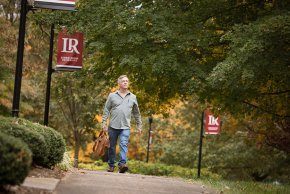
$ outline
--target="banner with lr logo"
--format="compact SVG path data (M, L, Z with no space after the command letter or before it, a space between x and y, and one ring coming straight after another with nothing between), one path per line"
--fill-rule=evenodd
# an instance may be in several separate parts
M212 114L209 112L205 112L206 119L205 120L206 124L205 125L205 134L219 134L220 130L220 126L221 122L220 121L220 117L216 117Z
M82 67L82 62L83 42L83 33L79 32L74 33L76 34L71 35L67 35L66 31L65 31L58 33L58 42L57 57L57 61L56 70L74 70L81 69Z

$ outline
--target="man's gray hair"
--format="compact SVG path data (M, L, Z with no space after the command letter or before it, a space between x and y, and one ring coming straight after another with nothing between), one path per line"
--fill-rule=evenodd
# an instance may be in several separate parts
M129 79L127 75L121 75L118 79L118 84L121 80L121 79L125 78L125 77Z

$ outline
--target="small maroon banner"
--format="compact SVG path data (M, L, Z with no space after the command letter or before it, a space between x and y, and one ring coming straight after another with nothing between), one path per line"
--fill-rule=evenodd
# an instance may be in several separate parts
M205 126L205 134L215 134L213 135L219 134L220 130L220 117L216 117L212 114L209 112L205 112L206 121Z
M57 61L56 70L74 70L81 69L82 67L82 62L83 42L83 33L79 32L74 33L76 34L71 35L67 35L66 31L65 31L58 33L58 42L57 57Z

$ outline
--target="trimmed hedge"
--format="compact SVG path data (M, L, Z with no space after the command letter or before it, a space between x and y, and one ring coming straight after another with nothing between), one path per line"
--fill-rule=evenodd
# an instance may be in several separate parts
M64 138L60 133L51 128L35 123L33 123L27 120L18 118L12 118L0 116L0 131L18 138L22 139L28 146L31 150L33 154L33 163L42 166L46 167L50 167L62 161L65 150L66 151Z
M66 148L65 141L63 137L60 133L49 127L44 126L36 123L33 123L27 120L23 119L18 119L19 124L23 125L32 130L33 131L40 133L44 138L46 143L48 154L46 164L49 167L61 162L63 158L64 152L65 154Z
M34 163L41 166L47 166L48 160L48 147L45 140L44 136L34 131L29 129L28 127L21 125L18 123L18 119L5 117L0 116L0 131L9 135L19 138L26 143L32 152L33 154L33 163Z
M0 132L0 186L6 185L8 184L12 185L21 184L24 180L27 175L28 175L30 168L32 159L31 157L32 153L31 152L25 143L19 139Z

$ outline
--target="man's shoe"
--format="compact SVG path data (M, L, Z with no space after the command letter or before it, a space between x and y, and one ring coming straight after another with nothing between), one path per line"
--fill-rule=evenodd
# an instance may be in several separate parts
M123 165L119 166L119 173L126 173L124 172L128 171L128 167L126 165Z
M107 172L114 172L114 168L116 167L113 167L109 166L107 170Z

